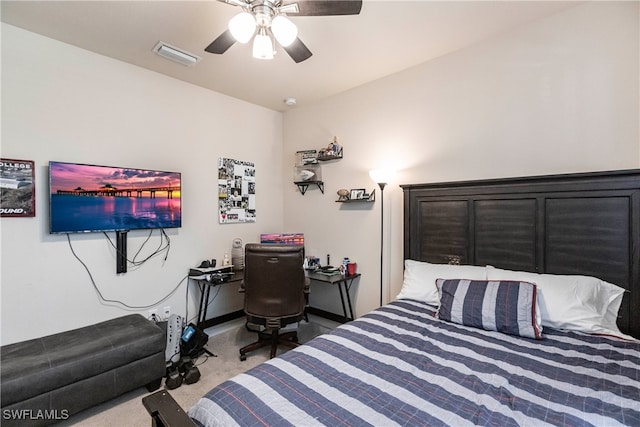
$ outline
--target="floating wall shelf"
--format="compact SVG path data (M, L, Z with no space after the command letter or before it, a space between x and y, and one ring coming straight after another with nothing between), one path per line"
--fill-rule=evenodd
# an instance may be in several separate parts
M353 199L351 198L344 200L336 200L337 203L370 203L375 202L375 188L369 195L368 197L364 198Z
M298 188L302 195L304 195L308 189L309 185L316 185L322 193L323 195L324 193L324 182L322 181L295 181L297 182L293 182L298 186Z
M343 148L341 147L337 150L339 151L320 150L319 155L318 153L317 160L320 161L326 161L342 159L343 157Z

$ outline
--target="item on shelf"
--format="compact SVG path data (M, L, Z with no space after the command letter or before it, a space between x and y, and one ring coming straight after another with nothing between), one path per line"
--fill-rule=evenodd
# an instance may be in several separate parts
M318 160L318 154L317 150L302 150L296 152L296 166L302 166L310 164L317 164Z
M343 148L337 142L337 137L334 137L332 142L328 146L327 148L321 149L318 153L317 159L323 161L343 158Z
M365 189L351 189L350 192L350 199L353 200L361 200L365 199L364 196L364 195L366 191Z
M354 189L350 190L342 189L338 191L338 195L340 196L336 202L344 203L359 202L375 202L375 188L371 193L367 193L365 189Z
M319 165L313 165L309 164L304 166L296 166L294 169L294 182L300 182L321 181L321 170Z
M224 254L223 262L223 266L230 266L231 264L231 263L228 252Z
M300 192L304 195L308 188L310 184L316 185L324 195L324 184L321 177L321 169L319 165L313 165L309 164L304 166L294 166L294 182L298 187Z

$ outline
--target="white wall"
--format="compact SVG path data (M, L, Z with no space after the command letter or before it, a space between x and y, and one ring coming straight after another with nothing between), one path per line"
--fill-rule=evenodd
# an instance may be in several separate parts
M368 178L368 170L387 164L399 169L396 181L385 190L385 239L393 244L385 244L384 287L385 301L393 299L400 289L402 277L402 192L398 184L609 170L640 167L639 104L639 15L637 2L593 2L584 4L479 44L333 97L315 105L286 112L284 120L283 176L290 176L296 150L324 147L335 134L344 146L345 158L323 166L326 194L315 191L300 196L292 183L284 187L285 224L289 230L305 231L308 251L322 257L329 252L336 261L347 255L357 261L363 277L354 290L357 314L362 315L379 304L380 204L353 207L334 203L339 188L374 188L374 183ZM337 291L316 286L312 290L312 304L340 313Z
M281 175L282 121L281 114L55 41L2 23L2 157L36 161L36 218L4 218L0 219L1 249L2 344L8 343L82 326L133 312L147 314L147 310L126 310L120 304L101 304L84 268L73 256L65 235L50 235L48 231L48 161L53 160L182 172L183 228L168 231L171 247L167 260L159 257L117 276L114 252L102 234L71 235L72 248L86 264L104 297L135 306L145 306L156 302L181 283L189 268L197 265L205 258L222 260L225 251L230 253L232 238L239 237L246 242L258 240L260 232L282 230L282 179ZM219 225L217 219L217 160L220 156L255 162L257 186L257 223L246 225ZM223 287L211 309L211 315L228 313L242 308L242 300L234 284ZM172 297L158 306L170 305L174 312L185 316L186 280ZM148 234L142 231L130 231L128 239L129 256L133 256ZM149 255L161 242L155 232L143 253ZM190 284L190 318L195 316L195 284ZM245 125L246 116L251 116L254 127Z
M65 237L48 235L47 163L55 160L181 171L183 175L183 228L170 232L172 245L168 260L156 259L124 275L115 275L115 256L102 235L72 235L73 247L88 266L105 297L137 305L148 305L169 292L202 258L222 258L235 236L250 242L266 231L305 232L308 253L324 259L328 252L336 265L345 255L358 262L363 278L352 290L358 316L379 305L380 191L376 204L346 205L335 203L338 188L375 188L367 172L388 162L400 171L385 191L385 253L385 301L394 298L400 288L402 273L402 192L397 184L603 170L640 167L638 2L593 2L580 6L471 47L304 108L298 107L282 115L2 24L2 157L36 161L37 217L0 219L1 251L2 344L73 328L126 313L122 308L100 304L83 267L73 258ZM215 161L220 156L256 162L258 185L258 224L219 226L216 217ZM312 188L303 197L291 181L295 150L325 147L335 134L345 149L345 159L324 164L325 195ZM312 288L311 304L340 314L338 290L318 284ZM221 290L211 310L219 314L242 308L236 289L230 286ZM184 315L185 285L165 304ZM133 253L147 236L141 232L129 233L129 252ZM242 120L248 114L256 125L249 129ZM190 317L196 314L191 301Z

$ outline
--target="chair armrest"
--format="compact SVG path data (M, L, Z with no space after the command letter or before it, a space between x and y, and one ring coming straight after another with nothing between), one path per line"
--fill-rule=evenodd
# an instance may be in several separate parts
M160 390L143 398L142 402L145 407L151 416L152 420L152 426L157 427L195 427L196 425L166 390Z

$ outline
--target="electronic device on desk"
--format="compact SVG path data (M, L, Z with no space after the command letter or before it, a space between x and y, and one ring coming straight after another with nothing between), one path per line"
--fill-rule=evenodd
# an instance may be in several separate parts
M206 260L201 263L199 267L190 268L188 275L190 279L205 281L213 283L221 283L233 275L233 265L229 265L216 267L215 259L210 262Z
M260 243L263 244L286 245L299 245L304 246L304 233L264 233L260 235Z

